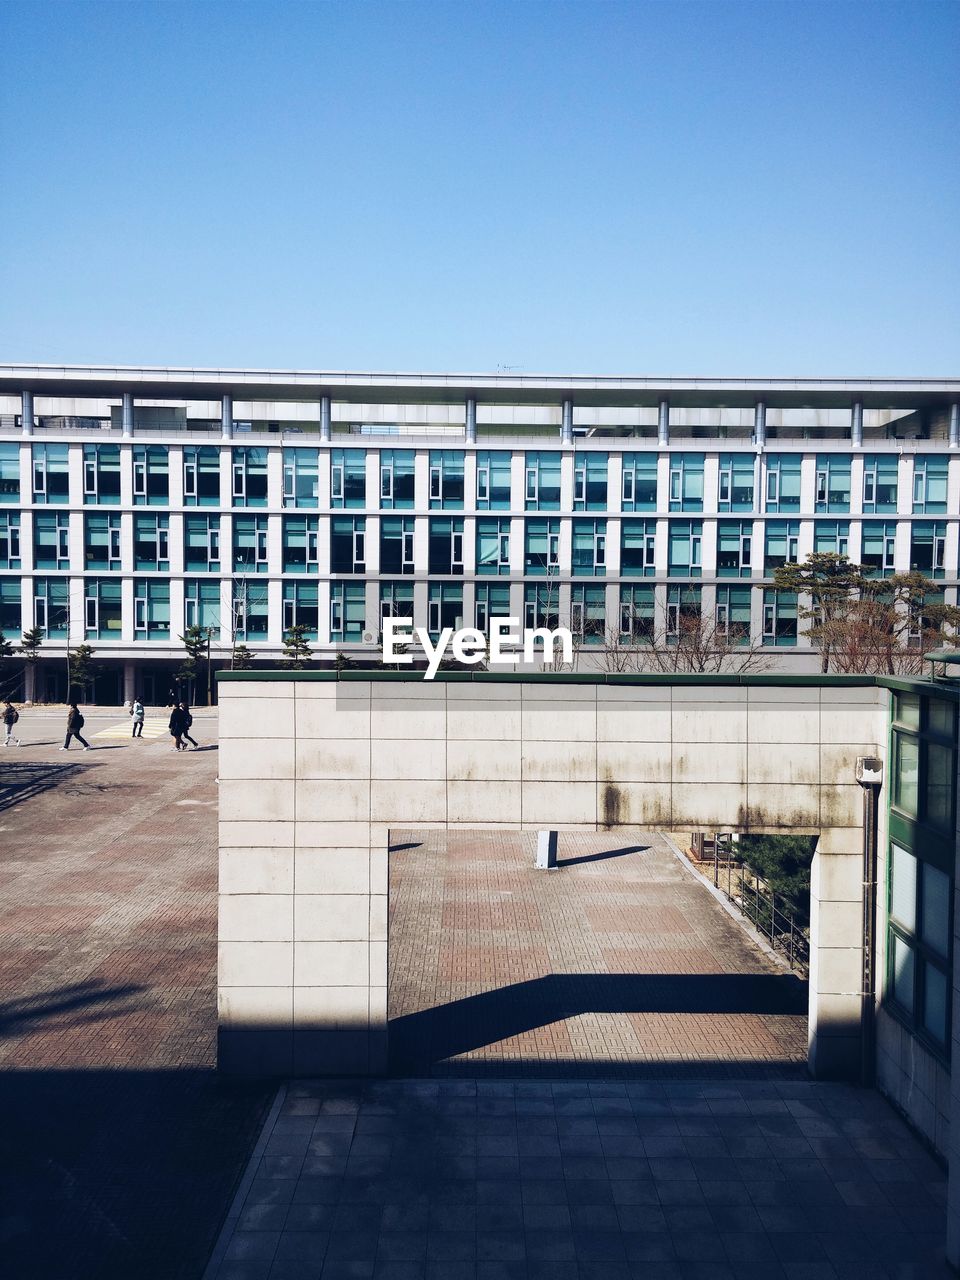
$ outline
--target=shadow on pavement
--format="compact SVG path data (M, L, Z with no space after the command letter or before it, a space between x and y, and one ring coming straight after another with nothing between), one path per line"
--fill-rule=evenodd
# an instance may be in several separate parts
M0 782L0 811L59 786L75 777L81 770L83 766L55 762L47 763L33 762L5 761Z
M155 1071L84 1071L0 1072L0 1250L2 1275L19 1280L193 1280L201 1275L275 1087L268 1083L226 1083L211 1070Z
M391 1071L400 1074L430 1074L433 1064L584 1013L732 1014L805 1015L807 1008L807 985L793 974L553 974L470 996L389 1021ZM595 1079L604 1076L603 1063L582 1064ZM543 1063L546 1075L568 1070L563 1063ZM480 1064L473 1060L463 1065L475 1075Z
M567 867L579 864L597 862L647 851L650 846L629 846L616 849L606 850L591 854L567 858L557 858L557 868Z
M103 987L93 982L87 982L0 1003L0 1039L39 1029L37 1025L48 1019L56 1019L55 1029L59 1030L64 1028L102 1020L128 1013L137 1006L128 998L146 991L144 987L131 984L121 986ZM87 1016L64 1019L63 1015L84 1012Z

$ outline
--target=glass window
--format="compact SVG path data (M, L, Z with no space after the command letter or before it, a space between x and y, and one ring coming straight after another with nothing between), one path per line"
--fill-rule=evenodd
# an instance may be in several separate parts
M925 943L946 960L950 955L950 908L951 882L949 877L930 863L926 862L922 864L922 893L921 912L922 928L921 935ZM912 929L914 925L905 925Z
M907 930L914 933L916 926L917 872L917 861L908 851L895 844L891 844L891 872L890 917Z
M476 523L476 572L481 575L507 575L510 570L509 558L510 524L509 519L478 519Z
M164 571L169 569L169 546L168 515L138 514L134 516L134 564L136 569L149 569Z
M560 510L560 491L561 457L560 452L527 452L525 456L525 510Z
M607 500L608 455L604 453L588 453L579 455L575 458L574 475L574 509L579 511L588 510L607 510Z
M318 557L319 522L318 517L284 517L283 526L283 572L301 572L315 574L319 572Z
M765 540L764 569L769 577L775 568L788 563L797 563L799 558L799 521L767 521L765 528Z
M605 588L601 586L586 586L582 584L574 584L572 588L571 605L571 631L574 638L583 645L603 645L606 634L605 599Z
M910 728L919 729L920 725L920 701L918 696L914 694L899 693L895 694L894 706L895 718L897 722Z
M731 587L717 586L716 613L717 631L730 646L749 645L751 638L751 587Z
M559 571L559 548L560 526L559 520L539 520L527 519L525 523L525 540L524 571L527 576L544 576L550 573Z
M70 565L69 552L69 518L67 513L35 513L33 518L34 530L34 567L42 569L69 569Z
M559 595L556 582L540 584L529 584L524 587L524 627L529 628L538 628L545 627L553 630L559 626Z
M267 450L260 448L247 447L232 449L232 506L237 507L254 507L267 505Z
M699 576L702 572L701 550L702 540L702 522L671 521L669 532L668 574L672 577L690 577Z
M380 450L380 508L385 509L413 509L415 500L415 455L413 450Z
M5 502L20 502L20 476L19 445L12 443L0 443L0 497Z
M669 585L667 589L666 620L666 636L668 644L677 644L682 635L694 633L700 625L702 616L701 588L697 586L681 585Z
M913 950L905 940L895 934L892 936L893 946L893 994L895 999L906 1010L912 1013L914 1007L915 963Z
M717 576L749 576L751 572L753 522L736 522L720 521L718 527Z
M429 501L431 509L449 509L462 510L464 505L464 457L462 453L445 450L433 450L429 456Z
M945 522L913 522L911 529L910 570L921 573L930 578L936 579L945 578L945 554L946 526Z
M85 515L84 520L84 564L86 569L119 569L121 565L121 531L119 515Z
M948 976L933 963L925 963L923 969L924 978L923 1021L925 1030L941 1045L945 1045L947 1036L948 988Z
M233 620L235 637L239 640L248 640L266 637L268 630L268 595L267 584L243 579L234 582L233 591Z
M335 574L351 574L364 573L366 565L365 546L365 517L340 517L331 520L331 572Z
M476 453L477 481L476 505L478 510L508 510L511 506L511 454L506 451L493 451L481 450Z
M653 453L624 453L622 457L622 510L627 511L657 511L657 455Z
M919 457L914 459L914 481L913 510L914 514L942 514L947 512L947 488L948 458L941 457Z
M69 582L67 578L34 578L34 625L43 630L45 637L53 639L66 638L68 634L69 606Z
M184 520L184 555L185 565L188 570L220 571L220 516L186 516Z
M268 568L268 526L266 517L250 516L252 517L233 517L233 547L234 573L266 573Z
M283 475L283 506L317 508L319 501L319 451L315 448L297 448L284 448L282 461Z
M413 619L414 611L413 584L408 582L398 582L380 581L380 618L395 617Z
M83 491L85 504L116 505L120 503L120 447L116 445L83 445Z
M429 574L463 575L463 519L430 519L428 536L429 556Z
M895 569L896 523L864 522L862 529L862 548L860 560L869 577L883 577L892 575Z
M655 572L656 521L624 520L621 523L621 577L653 576Z
M955 755L953 749L929 740L925 745L926 759L925 818L928 823L943 830L951 830L953 826L953 800L955 769Z
M837 555L844 556L848 555L849 539L849 521L818 521L815 526L814 550L818 553L831 553Z
M134 581L134 638L151 640L170 639L170 590L168 581L140 580Z
M356 583L332 582L330 589L331 594L330 613L330 633L331 641L358 643L362 641L365 622L365 583Z
M704 490L704 454L671 454L670 461L669 486L669 511L702 511Z
M898 460L896 455L869 455L864 457L863 506L864 513L897 513Z
M284 632L294 627L305 627L305 639L318 639L319 616L318 597L319 587L315 581L289 581L283 583L283 628Z
M366 455L364 450L356 449L332 449L331 454L331 504L334 509L364 508L366 504Z
M828 454L817 456L816 475L815 508L816 512L848 512L850 508L851 470L851 460L849 456Z
M66 444L34 444L32 448L33 490L33 502L39 504L66 504L69 499L68 448Z
M798 613L796 593L765 590L763 594L763 618L762 641L765 646L786 647L796 645L798 636Z
M220 505L220 449L215 446L200 446L190 445L183 448L183 476L184 502L186 506Z
M954 704L936 699L931 697L927 702L928 716L928 732L938 735L948 738L952 743L954 737L956 716Z
M135 505L167 505L169 501L169 475L168 450L165 446L152 445L148 446L133 446L133 497Z
M457 630L463 628L463 588L460 584L438 583L431 583L429 587L428 602L428 631L435 641L443 629L450 628Z
M799 511L801 495L801 460L799 455L779 455L773 454L766 457L766 482L765 509L769 512Z
M497 585L486 583L477 583L475 590L475 628L488 634L491 618L505 618L510 616L510 589L507 584Z
M382 517L380 525L380 572L386 574L412 574L415 568L414 553L414 519L410 517Z
M653 639L655 623L655 588L651 586L624 586L620 592L620 635L622 640L649 641Z
M915 738L907 736L898 731L894 733L895 756L895 772L894 805L910 817L917 817L918 811L919 741Z
M92 578L85 580L85 634L88 639L92 638L120 640L122 631L121 583L119 579L100 579Z
M723 512L739 512L752 511L754 507L754 479L755 469L753 457L747 454L726 454L719 457L718 502L718 511Z
M574 520L572 532L572 573L576 576L604 576L606 572L606 521Z
M5 578L0 580L0 633L8 638L20 635L22 630L21 582L19 578Z
M19 569L21 564L20 517L19 513L0 510L0 568L7 569Z
M211 632L211 639L218 640L220 636L220 583L216 581L193 579L187 579L184 584L185 602L185 624L188 628L195 626Z

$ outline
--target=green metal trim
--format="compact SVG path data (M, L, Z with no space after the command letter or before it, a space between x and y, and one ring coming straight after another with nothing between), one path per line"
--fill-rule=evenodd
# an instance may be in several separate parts
M924 679L892 681L891 677L848 674L730 674L566 672L554 673L540 670L527 673L512 671L498 672L438 671L432 681L425 681L423 667L400 671L377 669L317 670L310 669L295 671L272 669L240 671L221 670L215 673L217 680L225 682L304 681L464 683L558 683L572 685L670 686L675 685L712 687L866 687L915 689L959 698L960 689L945 690L941 683Z

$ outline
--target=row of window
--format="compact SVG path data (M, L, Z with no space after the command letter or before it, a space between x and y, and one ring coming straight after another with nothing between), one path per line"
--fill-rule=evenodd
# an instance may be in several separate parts
M415 505L415 452L411 449L379 449L379 494L368 494L366 449L334 448L329 451L331 508L413 509ZM525 452L522 502L512 502L510 451L480 450L476 455L475 505L477 510L561 510L561 452L544 450ZM705 454L670 454L666 494L658 495L658 459L656 453L623 453L619 500L622 511L704 511ZM182 490L184 506L228 505L221 490L221 449L212 445L187 445L182 448ZM83 445L83 503L118 506L121 492L121 446L117 444ZM715 509L721 513L758 511L754 454L719 455ZM762 509L768 513L801 511L801 455L772 453L762 458ZM296 447L282 449L282 497L284 506L318 508L321 452L318 448ZM229 506L268 506L268 450L256 447L231 448ZM32 501L41 504L66 504L69 500L68 447L64 442L32 444ZM164 445L132 445L134 505L169 505L169 450ZM430 451L427 509L465 509L465 453L447 449ZM816 457L814 512L847 514L851 511L852 455L827 454ZM864 455L860 510L867 514L895 514L898 509L898 456ZM598 452L574 456L573 510L604 511L609 505L608 454ZM946 514L948 457L939 455L913 459L913 514ZM0 498L20 501L19 444L0 444Z
M575 583L570 589L570 613L563 621L587 644L604 644L614 630L620 639L642 643L654 636L658 606L655 586L623 586L619 593L619 617L608 621L606 588ZM224 619L220 581L186 579L183 584L185 625L210 628L214 639L264 639L268 631L268 589L265 581L235 580L230 588L232 614ZM83 579L84 632L88 639L120 639L122 631L122 585L119 579L94 577ZM133 579L134 638L170 640L170 582L156 579ZM40 577L25 581L25 589L33 592L33 623L53 639L66 639L69 620L69 580L64 577ZM361 641L366 623L366 583L329 583L331 640ZM751 628L751 587L720 587L714 596L718 632L735 645L749 645ZM304 625L310 638L318 639L320 589L317 580L293 580L280 583L284 626ZM763 591L763 641L771 646L797 643L797 602L793 594ZM660 625L668 639L701 613L703 601L700 586L669 586L660 600ZM429 583L427 627L435 634L444 626L464 626L464 587L456 583ZM560 594L555 584L526 584L523 589L525 626L560 626ZM511 592L508 584L477 584L473 591L473 626L486 631L491 617L511 616ZM414 583L402 580L378 582L379 616L414 616ZM0 578L0 630L8 636L20 634L22 626L20 579Z
M84 567L90 570L123 568L122 515L97 513L83 516ZM282 571L319 573L321 516L285 516L282 525ZM173 516L183 522L183 563L186 570L221 572L221 516ZM34 512L32 519L34 569L70 569L70 518L67 512ZM748 576L761 565L755 564L753 521L717 521L716 576ZM160 571L170 570L170 516L153 513L133 514L133 568ZM366 517L329 517L330 573L366 573ZM476 573L482 576L510 574L512 519L477 517L474 528ZM539 577L561 568L560 519L523 520L523 573ZM428 521L428 572L454 575L464 573L465 519L436 517ZM233 516L231 562L233 572L268 572L268 516ZM656 520L620 520L620 577L656 575ZM703 521L670 520L667 530L667 574L672 577L697 577L703 574ZM607 520L572 520L571 572L576 576L605 576L607 569ZM414 517L382 517L379 530L380 572L391 574L415 573ZM910 524L909 568L936 579L945 577L946 522L918 521ZM896 522L862 523L860 561L872 576L888 576L895 571ZM764 531L764 572L799 558L800 521L766 521ZM0 569L22 569L21 513L0 510ZM817 521L814 527L814 551L848 554L850 521Z
M895 696L891 745L891 772L890 837L887 884L887 926L886 1003L913 1032L945 1058L950 1041L950 999L952 976L954 832L956 796L956 705L943 699L898 692Z

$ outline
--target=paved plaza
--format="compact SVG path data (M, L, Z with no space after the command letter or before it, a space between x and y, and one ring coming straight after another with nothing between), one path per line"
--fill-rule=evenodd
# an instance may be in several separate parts
M714 900L700 879L661 834L622 831L611 834L560 833L557 871L535 870L536 836L470 832L395 832L390 864L391 928L389 1008L393 1074L420 1076L452 1074L517 1076L679 1074L690 1076L806 1075L806 985L770 960Z
M0 1273L22 1280L199 1280L210 1257L209 1280L374 1278L378 1280L488 1280L644 1277L654 1280L920 1280L941 1275L944 1174L877 1094L805 1080L803 987L764 956L659 835L561 836L559 872L535 872L531 837L394 832L390 1006L393 1080L285 1084L271 1112L278 1082L232 1083L216 1076L216 716L199 713L193 733L206 749L178 756L164 733L135 744L120 714L88 712L85 732L95 751L60 753L63 715L25 711L19 726L24 746L1 749L0 1082Z

